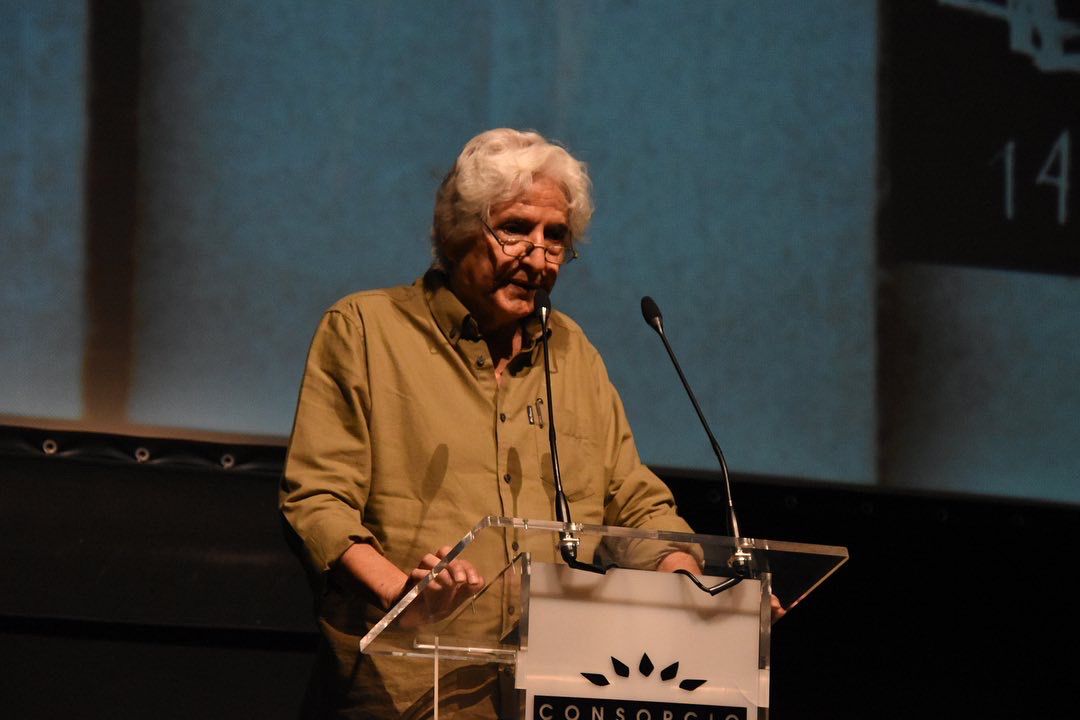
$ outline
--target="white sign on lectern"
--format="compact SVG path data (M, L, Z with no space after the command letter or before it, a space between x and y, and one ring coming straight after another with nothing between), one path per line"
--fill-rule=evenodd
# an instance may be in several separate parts
M568 718L696 718L721 720L755 718L759 708L768 707L769 669L760 667L761 581L746 580L713 597L701 591L681 575L615 568L602 576L556 564L530 563L527 578L528 611L522 622L521 645L516 662L516 685L526 693L525 717L549 720Z

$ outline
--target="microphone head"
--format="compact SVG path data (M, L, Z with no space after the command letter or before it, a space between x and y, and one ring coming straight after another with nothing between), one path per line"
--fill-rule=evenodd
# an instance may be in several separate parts
M544 288L538 288L534 294L534 313L538 315L545 324L550 313L551 309L551 305L549 293Z
M641 309L644 320L659 333L663 333L662 322L662 316L659 308L655 301L649 296L643 296L641 299Z

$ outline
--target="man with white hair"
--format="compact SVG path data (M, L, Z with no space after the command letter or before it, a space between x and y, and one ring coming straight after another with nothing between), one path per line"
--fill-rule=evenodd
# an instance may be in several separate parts
M551 291L562 268L574 259L593 212L587 169L562 147L532 132L496 128L470 139L437 192L432 235L434 266L410 286L359 292L341 299L325 312L310 347L280 492L280 506L316 588L322 646L306 705L312 717L422 717L430 713L432 682L398 658L360 655L358 638L449 552L449 547L486 515L547 519L553 517L553 473L544 416L546 395L540 329L533 313L537 290ZM560 463L574 522L689 532L666 486L640 461L622 405L600 357L577 324L558 311L548 321ZM444 715L490 718L515 716L505 676L482 667L462 667L439 679ZM452 606L482 588L484 579L473 564L457 559L426 589L428 606ZM670 547L648 560L657 569L701 571L693 556ZM518 620L510 606L490 620L497 631L510 631ZM505 561L519 549L506 542Z

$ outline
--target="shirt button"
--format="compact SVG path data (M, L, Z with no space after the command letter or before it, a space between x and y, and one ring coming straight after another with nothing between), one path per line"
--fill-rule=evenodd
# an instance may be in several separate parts
M515 609L513 606L509 606L507 610L508 615L512 615L515 614Z
M505 422L506 420L506 414L504 413L500 413L499 418L501 422Z
M485 364L485 360L484 356L480 356L476 361L476 364L478 368L482 368Z
M506 483L510 483L512 479L511 475L507 473L508 474L504 474L503 479Z
M514 541L511 546L513 551L518 551L520 547L518 542Z

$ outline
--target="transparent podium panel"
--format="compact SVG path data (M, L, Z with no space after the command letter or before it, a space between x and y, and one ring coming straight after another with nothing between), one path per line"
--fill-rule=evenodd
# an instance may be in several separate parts
M447 558L400 600L359 641L363 653L409 657L515 665L522 645L522 616L528 612L529 571L536 564L562 564L559 542L567 536L578 542L577 560L591 569L576 571L597 575L612 569L654 571L662 559L675 552L684 553L702 569L698 575L678 579L704 596L719 597L745 580L760 582L761 656L767 666L770 593L790 612L849 558L846 548L778 541L591 525L488 516L458 540ZM441 603L431 601L439 573L453 560L467 560L483 577L482 589L470 596Z

